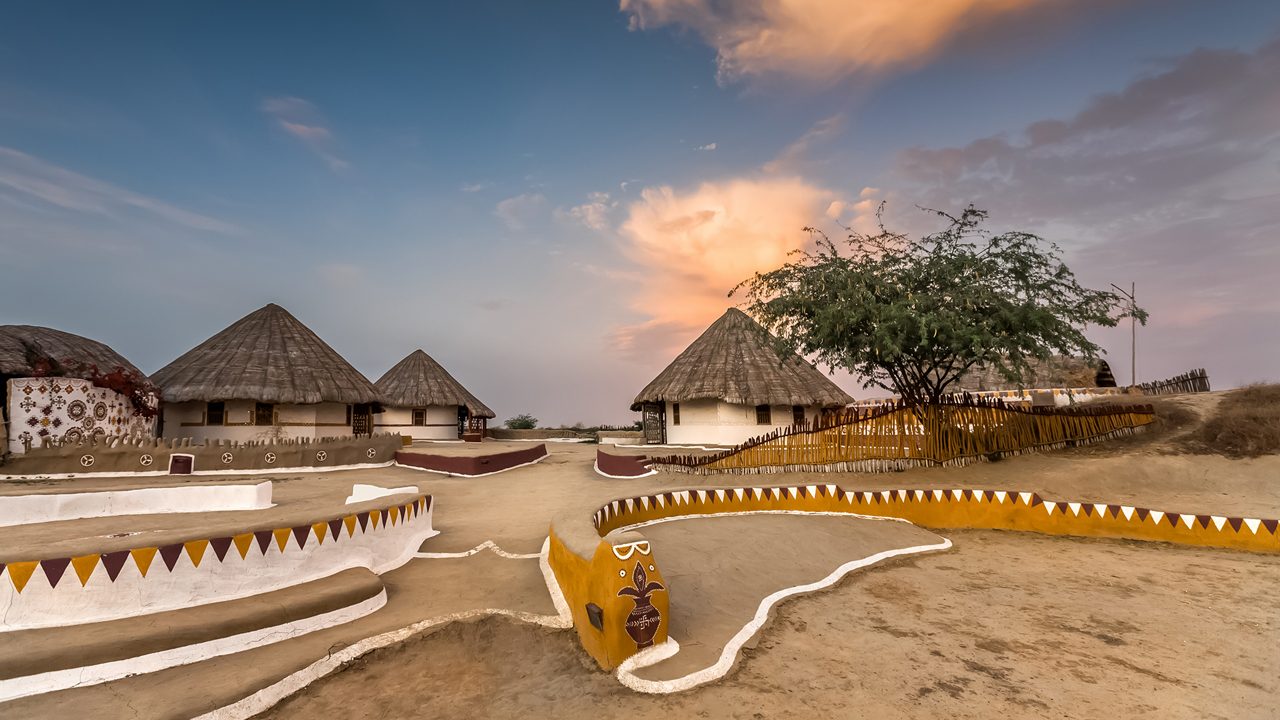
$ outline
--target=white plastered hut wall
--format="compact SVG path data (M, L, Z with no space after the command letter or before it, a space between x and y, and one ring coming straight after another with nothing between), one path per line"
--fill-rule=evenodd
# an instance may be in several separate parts
M666 438L668 444L687 445L738 445L749 439L791 426L794 419L792 405L772 405L770 414L771 424L758 424L755 405L734 404L715 399L699 399L680 402L680 425L675 424L674 403L666 402ZM817 405L805 407L805 421L812 422L822 409Z
M386 407L383 412L374 415L375 432L392 432L417 440L458 440L458 420L459 406L454 405L450 406L434 405L416 409L424 410L423 426L413 425L413 408L401 407Z
M256 402L248 400L232 400L224 402L225 416L223 425L207 425L206 409L209 403L196 401L164 404L164 438L190 438L194 441L219 440L242 442L275 439L341 437L352 437L352 428L347 422L347 405L339 403L323 403L306 405L282 404L274 406L275 426L254 425Z

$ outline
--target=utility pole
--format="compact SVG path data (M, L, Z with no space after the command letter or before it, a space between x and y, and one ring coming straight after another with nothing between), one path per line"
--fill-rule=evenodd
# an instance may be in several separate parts
M1131 282L1131 290L1127 292L1113 283L1110 285L1129 301L1129 311L1131 319L1131 386L1137 387L1136 364L1136 282Z

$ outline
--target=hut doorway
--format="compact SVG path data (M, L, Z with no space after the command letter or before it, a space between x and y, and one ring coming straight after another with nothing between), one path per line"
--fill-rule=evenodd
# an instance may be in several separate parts
M666 443L666 422L665 403L648 402L644 404L642 410L642 425L646 444L654 444L661 445Z
M352 409L352 415L351 424L353 435L358 436L370 436L372 432L372 407L368 404L355 404Z

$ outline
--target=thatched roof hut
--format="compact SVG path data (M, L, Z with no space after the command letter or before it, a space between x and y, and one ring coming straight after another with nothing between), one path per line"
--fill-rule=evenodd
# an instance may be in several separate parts
M382 404L389 407L419 408L433 406L454 406L465 407L471 417L494 418L495 414L455 379L436 360L419 348L411 353L386 372L374 385L379 391Z
M108 373L117 368L121 368L140 377L144 376L135 366L107 345L78 335L44 327L25 325L0 325L0 376L17 377L33 376L37 371L32 362L35 356L51 359L61 363L70 377L88 378L94 365L102 373Z
M955 385L958 390L979 391L1099 387L1113 387L1117 384L1106 360L1097 359L1091 362L1078 357L1056 355L1044 360L1033 359L1029 361L1030 369L1015 381L1008 380L995 369L988 367L976 367L962 375Z
M793 353L784 358L779 356L773 345L774 339L762 326L738 309L731 307L634 398L632 410L640 410L646 402L680 402L698 399L717 399L733 404L841 407L854 400L811 364Z
M152 376L152 381L161 388L166 402L207 401L246 399L269 403L305 405L326 402L351 404L376 403L380 395L374 385L312 331L282 307L269 304L231 325L173 361Z

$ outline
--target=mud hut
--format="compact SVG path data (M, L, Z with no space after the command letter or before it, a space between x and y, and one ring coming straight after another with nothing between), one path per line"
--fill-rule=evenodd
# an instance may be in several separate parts
M375 415L375 428L380 432L394 432L418 440L456 440L460 438L477 441L483 438L489 420L495 414L480 401L428 354L419 349L411 353L386 372L375 384L383 410Z
M22 325L1 325L0 330L0 388L3 392L0 431L0 454L25 452L27 447L38 447L47 442L75 442L92 437L154 435L154 411L159 402L145 375L125 358L103 343L73 334L45 327Z
M378 393L373 384L298 319L277 304L270 304L237 321L156 372L151 378L163 393L162 433L170 438L253 440L305 437L334 437L371 434Z
M779 428L811 421L825 409L840 408L854 401L825 375L796 354L780 357L774 347L774 337L739 309L730 308L635 397L631 409L642 411L646 443L732 445Z

